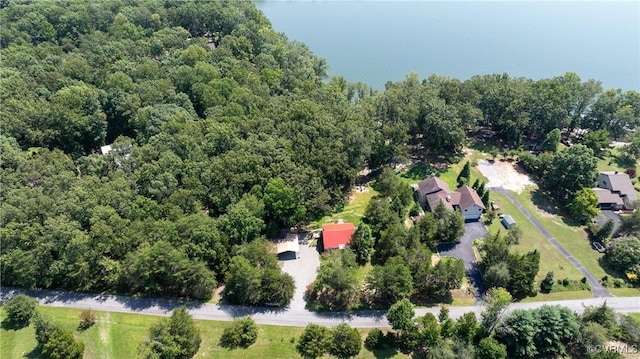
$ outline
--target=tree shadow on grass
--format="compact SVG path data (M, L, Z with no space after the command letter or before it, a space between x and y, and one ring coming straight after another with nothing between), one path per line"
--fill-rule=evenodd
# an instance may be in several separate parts
M25 328L28 327L29 323L15 323L7 319L5 319L0 323L0 327L4 330L10 331L17 331Z
M36 347L30 352L26 354L25 353L25 358L32 359L42 359L46 357L42 354L41 348Z
M398 353L398 352L397 348L384 348L382 349L377 349L371 350L375 358L380 359L384 359L391 358L395 357Z
M637 166L636 162L632 160L627 158L623 158L622 156L612 156L612 159L608 162L611 166L612 162L616 164L617 166L621 168L626 169L630 167L635 167Z
M534 205L540 210L556 216L558 218L565 224L571 227L579 227L585 224L574 219L570 216L551 199L548 194L544 193L545 192L538 188L531 192L531 200Z

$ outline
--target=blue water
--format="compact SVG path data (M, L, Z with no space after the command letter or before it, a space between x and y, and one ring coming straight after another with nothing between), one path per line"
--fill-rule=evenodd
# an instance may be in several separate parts
M465 80L476 74L505 73L517 77L522 76L536 80L561 75L568 71L577 73L583 80L594 79L602 82L604 88L640 89L640 1L614 2L468 2L455 1L443 2L425 1L265 1L257 5L270 20L277 31L285 33L290 40L298 40L307 44L313 52L327 60L330 66L330 75L343 75L351 82L362 81L377 89L383 89L385 82L402 80L409 71L417 71L423 79L433 73Z

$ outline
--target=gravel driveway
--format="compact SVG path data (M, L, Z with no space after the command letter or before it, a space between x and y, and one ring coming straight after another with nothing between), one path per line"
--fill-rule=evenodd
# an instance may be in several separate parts
M304 293L307 286L315 280L320 266L319 255L315 246L311 247L305 244L301 244L299 248L300 251L297 260L294 255L285 257L279 261L283 271L291 275L294 279L296 287L294 296L289 306L291 309L298 310L304 310L306 303L304 299Z
M484 297L484 289L480 272L478 270L472 246L475 239L485 237L488 233L487 229L482 221L465 223L465 232L458 243L442 244L437 247L437 250L440 256L453 257L458 258L463 260L468 277L475 290L477 299Z

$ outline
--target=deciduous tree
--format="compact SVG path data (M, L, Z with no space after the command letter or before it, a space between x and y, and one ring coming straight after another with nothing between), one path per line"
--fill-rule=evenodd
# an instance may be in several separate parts
M582 223L586 223L595 217L599 213L598 202L598 197L592 188L582 188L575 193L572 200L568 203L567 208L573 218Z

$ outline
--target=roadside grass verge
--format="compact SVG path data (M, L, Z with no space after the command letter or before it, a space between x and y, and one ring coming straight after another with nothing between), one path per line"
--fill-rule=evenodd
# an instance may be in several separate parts
M576 291L564 291L558 292L544 293L538 292L537 296L523 298L520 302L528 302L551 301L562 300L583 299L592 298L593 296L592 292L587 290L580 290Z
M74 336L85 343L85 359L120 358L135 358L140 343L147 337L150 326L164 317L138 314L95 311L98 318L108 318L110 330L108 335L101 334L101 326L99 322L85 331L77 331L80 309L61 308L40 306L38 310L52 318L54 322L72 331ZM231 322L195 320L196 326L200 329L202 340L199 351L194 358L228 358L232 359L299 358L295 348L295 342L305 328L264 325L258 325L259 330L257 342L248 348L231 350L222 348L218 344L223 331ZM17 330L0 329L0 358L28 358L35 359L44 357L36 349L36 343L33 325ZM357 358L365 359L384 358L410 358L406 355L392 350L384 350L372 352L363 347ZM363 339L366 337L367 329L360 329ZM0 310L0 321L6 316L4 311Z
M574 266L555 249L533 225L506 197L499 193L495 192L490 192L491 199L499 205L501 213L511 215L516 222L518 227L522 230L522 237L519 243L512 246L512 249L521 254L537 249L540 254L540 267L536 278L537 283L545 277L547 272L554 271L554 278L559 279L566 278L576 280L580 280L583 276ZM507 232L500 222L500 218L497 217L488 227L491 234L495 233L499 230L503 233Z
M451 294L452 302L447 306L471 306L475 304L475 295L472 287L466 275L465 275L460 289L450 290Z
M612 294L612 295L620 297L631 297L640 296L640 288L610 288L610 287L606 289Z

